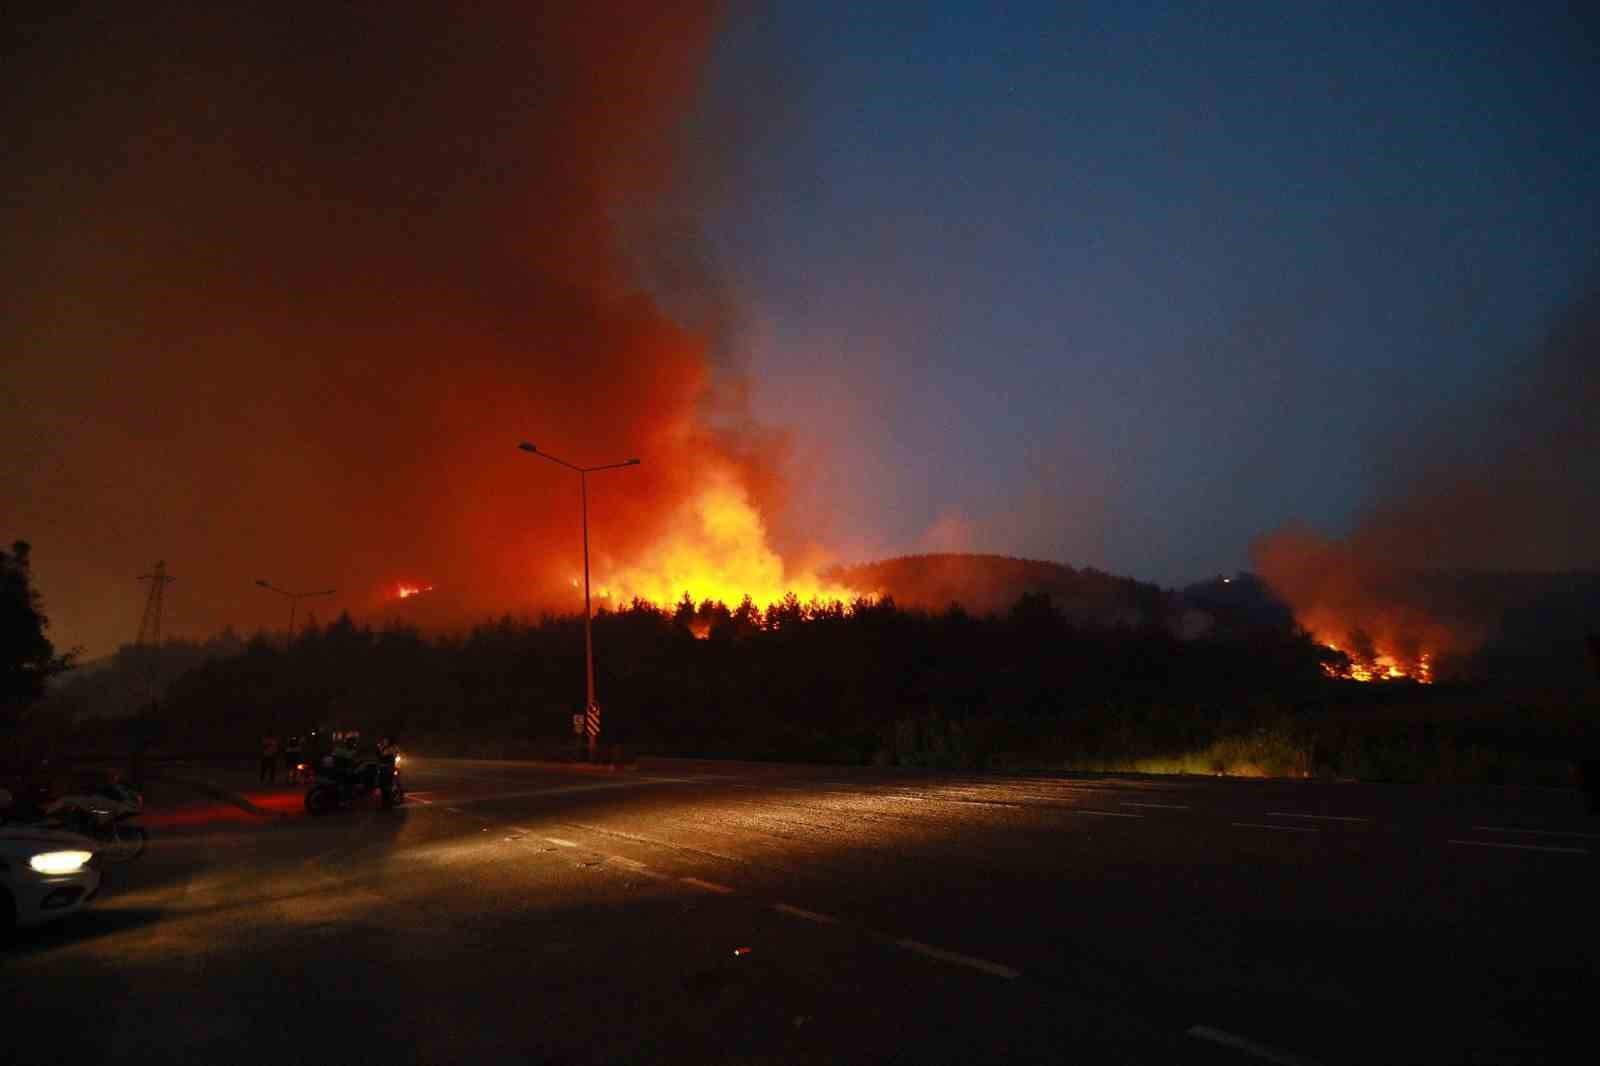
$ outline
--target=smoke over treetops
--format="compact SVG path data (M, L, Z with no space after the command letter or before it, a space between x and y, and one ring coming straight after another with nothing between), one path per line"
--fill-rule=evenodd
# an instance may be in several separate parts
M226 623L281 626L286 604L253 584L261 576L292 590L337 586L339 596L301 609L372 609L403 584L432 584L433 610L471 613L579 605L571 581L581 571L578 477L514 447L523 437L576 464L645 460L589 479L589 514L597 584L629 565L694 567L703 559L662 560L661 536L711 519L759 523L781 497L781 442L749 425L734 368L713 361L714 336L682 326L651 293L716 293L692 254L669 259L629 245L620 235L681 230L681 218L651 224L656 205L683 204L675 186L687 157L681 122L694 106L719 15L715 3L376 8L319 4L169 5L128 9L54 4L11 18L4 50L11 83L0 116L8 146L0 218L8 237L0 265L9 306L0 328L10 387L0 399L0 441L9 489L3 524L35 541L57 637L99 653L134 637L142 589L133 578L164 557L180 581L168 593L167 631L200 635ZM640 253L650 257L657 286L642 286ZM783 561L755 552L767 575Z
M1474 405L1458 405L1436 424L1394 438L1384 454L1378 501L1349 537L1341 540L1294 527L1261 539L1254 547L1254 564L1276 592L1292 605L1301 624L1323 640L1350 652L1351 633L1361 634L1412 674L1421 655L1465 655L1496 636L1510 615L1533 601L1555 603L1550 580L1473 580L1470 572L1514 572L1526 575L1600 571L1600 349L1600 292L1591 292L1560 321L1533 353ZM1571 645L1574 659L1581 659L1581 628L1598 620L1563 608L1550 621L1548 639ZM1595 583L1574 577L1568 581L1589 589Z

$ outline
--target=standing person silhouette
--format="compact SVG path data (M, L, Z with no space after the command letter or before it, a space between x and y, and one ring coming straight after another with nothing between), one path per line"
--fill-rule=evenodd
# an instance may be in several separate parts
M274 729L269 729L266 734L262 737L259 776L259 783L275 783L275 778L279 752L279 742Z

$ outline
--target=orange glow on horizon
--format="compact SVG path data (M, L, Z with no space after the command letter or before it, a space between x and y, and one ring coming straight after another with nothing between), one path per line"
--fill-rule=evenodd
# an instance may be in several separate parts
M433 590L433 586L429 584L425 585L409 584L401 583L396 588L395 597L399 599L408 599Z

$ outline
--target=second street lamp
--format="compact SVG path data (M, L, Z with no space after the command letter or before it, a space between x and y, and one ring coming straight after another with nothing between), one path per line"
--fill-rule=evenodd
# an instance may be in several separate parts
M545 458L579 474L582 506L585 618L585 656L586 690L585 729L587 736L589 761L595 761L600 724L600 712L595 693L592 636L588 541L587 528L587 499L586 478L588 473L639 465L639 459L631 458L623 462L587 467L579 467L538 449L535 445L525 441L517 445L520 450Z
M290 600L291 606L289 621L288 637L286 647L292 642L296 608L299 600L303 598L330 595L334 594L334 589L295 593L282 589L263 579L257 579L255 583L259 586L284 596Z

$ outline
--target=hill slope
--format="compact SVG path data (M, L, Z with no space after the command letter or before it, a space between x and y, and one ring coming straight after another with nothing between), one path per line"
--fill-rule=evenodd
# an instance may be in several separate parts
M1071 620L1080 624L1129 625L1158 621L1163 615L1168 595L1157 586L1087 568L1082 570L1052 562L982 554L934 554L903 556L859 565L836 567L823 576L851 587L892 596L898 605L939 610L957 602L972 613L1006 612L1024 594L1045 594Z

